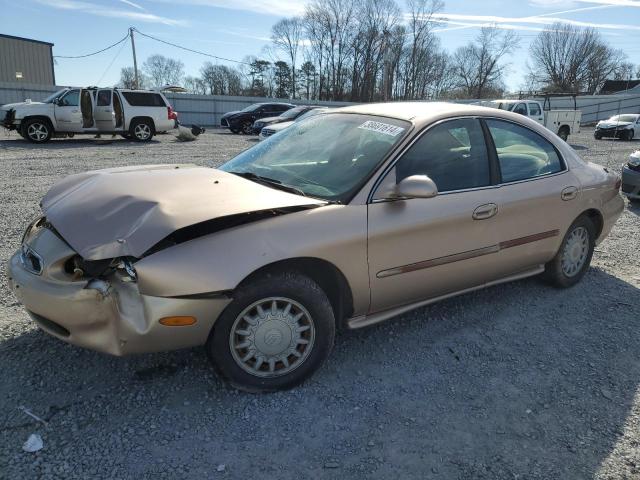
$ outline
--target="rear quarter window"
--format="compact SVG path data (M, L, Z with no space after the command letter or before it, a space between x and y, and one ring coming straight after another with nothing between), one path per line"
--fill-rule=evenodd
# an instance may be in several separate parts
M165 107L167 106L163 99L161 95L156 93L138 92L121 92L128 104L132 106L149 107Z

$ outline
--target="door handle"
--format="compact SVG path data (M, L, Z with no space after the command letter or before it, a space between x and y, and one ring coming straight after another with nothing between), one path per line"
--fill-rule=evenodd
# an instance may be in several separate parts
M482 220L490 218L494 216L498 212L498 208L496 204L492 203L488 203L477 207L473 212L473 219Z
M80 111L78 110L72 110L71 113L77 113Z
M561 193L561 196L562 200L567 201L575 199L577 197L578 191L577 187L573 186L569 186L569 187L564 188Z

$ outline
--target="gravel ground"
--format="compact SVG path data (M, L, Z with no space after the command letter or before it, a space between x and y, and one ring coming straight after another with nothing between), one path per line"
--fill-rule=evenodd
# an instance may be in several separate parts
M640 207L627 207L608 239L597 248L590 271L579 285L569 290L556 290L530 279L487 289L414 311L375 327L340 334L328 364L311 380L293 391L259 396L239 393L224 386L214 375L201 348L118 359L65 344L37 330L6 286L4 264L0 269L0 475L9 479L36 478L263 478L292 479L306 478L535 479L640 478L640 331L640 254ZM193 143L178 143L168 134L145 146L122 140L100 142L90 138L52 141L48 146L31 146L15 136L0 135L0 258L7 259L16 248L27 221L38 212L37 203L49 187L64 175L90 169L134 164L188 162L214 166L252 144L255 139L217 132L205 134ZM622 163L640 142L594 141L590 128L569 140L585 158L620 171ZM32 432L42 435L45 447L37 453L22 452L22 446ZM48 423L38 422L20 410L21 405Z

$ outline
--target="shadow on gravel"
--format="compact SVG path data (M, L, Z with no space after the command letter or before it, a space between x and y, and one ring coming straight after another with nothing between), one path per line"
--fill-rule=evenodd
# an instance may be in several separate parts
M594 267L577 287L559 291L532 279L494 287L420 309L369 329L342 332L327 365L312 380L292 391L266 395L249 395L226 388L214 375L201 349L123 358L115 358L70 346L35 330L0 345L0 458L8 458L6 473L13 479L26 472L38 476L46 465L69 465L77 474L96 468L96 476L153 478L176 467L185 473L180 478L210 478L218 465L225 464L227 478L247 478L259 467L263 478L345 478L576 479L593 478L622 435L640 379L639 289ZM46 445L37 464L19 448L29 434L40 430ZM21 404L50 422L45 428L17 409Z
M0 140L0 148L13 149L40 150L55 150L85 148L91 146L114 145L124 145L145 148L151 144L156 144L161 143L157 140L153 139L148 142L138 142L118 137L113 139L109 136L104 136L99 139L91 137L64 139L54 139L44 144L34 144L22 139L8 140Z

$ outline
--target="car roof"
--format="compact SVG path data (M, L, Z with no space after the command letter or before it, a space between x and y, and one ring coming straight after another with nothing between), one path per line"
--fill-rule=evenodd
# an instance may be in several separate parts
M472 105L443 102L390 102L388 103L376 103L350 106L341 108L336 111L340 112L384 116L409 121L416 123L423 123L439 117L443 117L459 115L487 115L496 116L496 111L492 108Z

